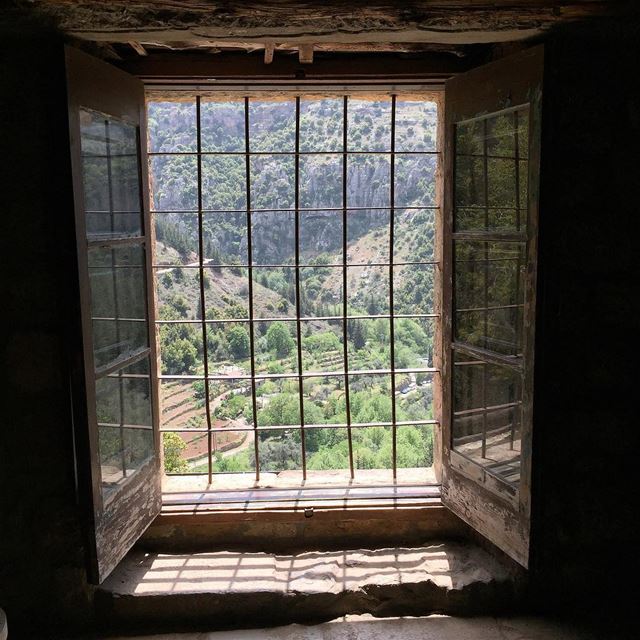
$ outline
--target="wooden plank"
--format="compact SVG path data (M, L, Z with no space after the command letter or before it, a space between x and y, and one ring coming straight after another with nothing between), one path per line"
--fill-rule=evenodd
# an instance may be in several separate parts
M314 48L313 44L304 43L299 45L299 60L301 64L313 64L313 54Z
M275 47L274 43L268 43L265 45L264 56L264 64L270 64L273 62Z
M143 56L147 56L148 54L146 50L142 44L136 41L129 41L128 44L135 50L138 55Z

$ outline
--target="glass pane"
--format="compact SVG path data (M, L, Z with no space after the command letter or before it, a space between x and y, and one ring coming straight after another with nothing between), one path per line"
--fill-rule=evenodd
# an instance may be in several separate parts
M290 98L279 101L273 101L249 100L249 136L251 152L293 152L295 148L295 122L296 108L294 99Z
M86 214L87 236L90 239L101 237L124 237L142 235L141 199L137 136L137 127L87 110L81 110L80 115L84 202Z
M253 209L292 209L295 205L295 155L261 155L251 157L251 205Z
M300 434L299 430L288 429L286 430L280 430L258 431L259 440L258 445L259 449L260 471L265 472L280 472L285 471L298 470L302 468Z
M389 313L389 268L382 266L355 266L347 268L347 297L350 315L377 315Z
M349 264L365 264L385 262L389 262L389 255L390 237L389 233L390 225L390 213L388 209L370 209L349 211L347 218L347 260Z
M264 379L256 381L256 391L258 406L258 413L257 418L259 427L300 425L299 386L297 379L287 379L275 378L273 379Z
M118 371L96 380L96 404L98 424L101 426L152 427L152 407L149 359L145 358Z
M181 102L147 102L147 120L149 147L149 152L195 152L197 148L196 119L196 107L195 100Z
M429 154L397 154L395 160L395 207L422 206L435 206L436 188L435 176L437 165L437 156Z
M162 320L196 320L201 318L200 281L199 268L165 267L158 267L154 269L155 274L156 296L158 306L157 310L158 318Z
M147 429L125 428L123 431L124 457L127 475L132 474L154 456L154 437L153 430Z
M347 424L345 397L345 382L343 376L315 376L303 379L304 407L304 413L305 425L332 424Z
M148 357L96 381L96 408L98 423L99 443L103 489L108 490L109 486L132 473L154 455L152 423L152 400Z
M194 212L182 213L158 213L153 214L156 241L154 255L154 265L186 266L185 265L197 266L199 259L198 222L198 214Z
M491 207L501 207L512 208L516 206L516 170L517 164L515 160L489 157L487 160L487 204Z
M386 422L391 422L392 413L391 386L391 376L386 374L349 375L350 401L352 424L358 424Z
M506 355L518 355L522 348L525 260L523 244L456 241L454 246L455 310L455 340L491 350Z
M489 364L456 352L454 361L453 376L453 411L452 444L454 449L482 466L488 471L515 485L519 482L522 398L520 374L501 366Z
M411 369L428 368L433 366L433 340L435 319L429 318L395 318L394 323L395 350L395 368L400 369Z
M390 164L389 157L385 155L362 154L348 156L347 167L347 205L352 208L359 207L390 207Z
M128 213L136 220L140 221L141 203L141 198L139 178L139 167L137 154L134 150L133 154L111 157L110 162L112 202L112 207L114 212Z
M197 161L196 156L181 156L159 155L150 157L150 188L152 196L152 208L157 211L185 211L196 210L198 206Z
M122 442L121 431L119 427L107 427L103 426L98 428L99 450L99 454L101 470L101 476L103 495L109 492L109 489L114 488L124 477L124 464L122 452Z
M103 114L80 108L81 150L83 157L92 156L107 156L107 133L106 128L109 118Z
M298 373L296 323L291 321L276 321L274 322L260 322L255 324L254 342L255 346L255 365L257 373L279 374L284 373Z
M249 281L247 268L241 267L211 267L204 269L205 316L207 320L224 319L244 319L249 317Z
M342 320L306 320L301 323L302 343L302 359L304 372L327 372L340 371L344 370L343 351L343 325Z
M485 168L485 164L482 158L458 155L455 160L455 190L454 203L455 207L484 207L486 202Z
M201 99L201 143L203 152L245 152L245 125L244 102L214 102Z
M203 240L205 264L217 265L248 264L247 243L247 216L245 212L233 213L203 213Z
M349 370L360 370L391 369L390 356L390 321L387 317L377 319L351 319L347 321L347 330L349 366Z
M343 176L343 155L326 155L301 156L299 161L300 199L300 206L306 208L336 208L342 206L343 194L342 184Z
M424 421L433 419L433 374L423 373L406 373L404 374L396 374L396 386L395 391L397 420L401 422L406 421Z
M299 236L300 263L305 264L334 264L342 262L343 216L341 211L302 211L299 215L300 225Z
M395 211L394 228L394 262L410 262L435 261L435 245L436 211L432 209L419 210L411 209L400 209Z
M341 316L343 312L343 272L342 267L328 267L308 267L300 269L300 275L301 317L318 317Z
M347 147L349 151L389 151L391 147L391 98L386 98L375 100L357 99L349 98L348 102L347 121Z
M202 329L198 323L189 323L173 322L168 324L161 324L158 328L158 344L160 353L161 371L162 375L203 375L203 346Z
M256 267L253 271L253 290L254 318L295 317L296 311L296 300L295 269L287 267L278 268Z
M88 253L91 296L91 315L93 323L93 339L95 366L99 368L115 361L129 356L138 350L148 346L144 252L141 245L108 248L100 247L90 248Z
M244 429L253 426L253 410L251 398L252 385L250 379L241 379L217 380L213 379L209 383L212 418L212 428ZM218 440L221 436L215 435Z
M437 103L419 100L409 101L398 99L396 103L396 116L395 131L396 135L395 148L397 152L414 151L435 151L437 146Z
M202 205L205 210L239 210L246 209L246 163L244 157L236 155L214 155L210 156L204 155L202 159Z
M342 151L343 139L343 98L326 98L316 100L300 99L300 152L319 152Z
M528 109L499 114L484 119L456 125L456 162L454 226L456 231L484 231L517 232L526 229L526 221L528 174L527 161L521 158L528 158Z
M180 380L162 379L160 383L161 427L168 428L207 428L206 417L205 400L206 394L204 380Z
M295 212L291 211L275 212L266 211L264 212L253 212L252 217L252 256L254 265L266 265L293 264L295 260L296 241L295 234Z

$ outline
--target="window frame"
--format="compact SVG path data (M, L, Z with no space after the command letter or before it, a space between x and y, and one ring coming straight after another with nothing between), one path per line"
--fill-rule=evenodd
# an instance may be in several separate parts
M433 362L427 373L432 377L433 402L433 420L418 422L431 425L433 436L433 467L438 485L440 478L441 464L442 384L441 380L443 332L442 299L443 295L442 262L443 230L442 216L444 131L444 92L442 88L424 84L382 83L373 87L349 83L342 85L323 84L310 86L283 84L266 91L271 96L278 92L296 96L296 147L292 155L296 157L295 190L296 237L299 235L299 214L301 210L299 198L299 158L306 154L299 149L300 96L339 96L344 98L343 144L345 146L348 127L346 115L347 95L357 98L359 94L386 94L392 96L391 148L387 151L372 152L390 157L390 204L383 209L390 213L390 246L393 246L393 231L394 213L407 207L396 206L394 200L394 170L396 156L404 152L395 150L395 104L397 99L421 97L437 104L437 135L434 151L427 152L436 157L434 205L420 208L433 210L435 222L434 253L431 265L434 271L433 300L433 313L424 315L433 323ZM201 180L202 176L202 148L200 122L200 104L202 95L227 93L244 98L245 132L245 149L236 153L246 159L247 208L247 226L251 223L250 176L249 121L249 98L266 93L263 87L249 84L240 86L225 86L213 92L196 87L188 89L183 86L167 89L147 88L147 103L161 96L168 101L188 94L197 98L197 150L188 154L197 157L198 187L198 270L200 277L200 308L205 310L204 289L204 262L202 224L203 216ZM388 423L365 425L355 425L348 420L344 425L334 425L348 430L350 443L352 429L367 426L391 427L393 435L393 467L390 482L378 486L394 486L397 482L397 467L396 448L397 430L406 423L392 420ZM336 209L343 215L343 261L335 266L343 269L343 281L346 280L346 227L344 217L352 207L347 206L345 175L349 150L344 146L342 151L334 152L342 158L343 174L343 204ZM254 446L257 451L258 431L270 429L257 426L255 400L255 383L257 379L268 378L266 374L256 374L254 357L255 349L253 333L251 330L251 374L247 377L252 383L253 427L247 428L255 433ZM207 481L210 486L216 474L212 469L212 439L217 431L212 425L210 403L206 402L206 429L200 429L207 437L208 459ZM297 315L287 319L295 322L299 347L301 319L299 305L299 269L304 267L299 255L299 242L296 242L296 259L293 266L296 272ZM393 277L390 278L390 313L372 316L356 316L360 318L386 318L390 320L390 344L394 345L394 318L404 317L393 310ZM193 325L201 325L205 367L204 377L206 398L209 398L209 381L216 378L209 375L206 348L206 319L190 321ZM300 408L302 414L302 383L306 377L318 377L318 373L305 373L298 361L298 373L287 374L288 379L298 379ZM347 379L353 374L348 367L348 345L345 339L343 345L344 370L328 374ZM327 428L327 425L305 425L302 419L297 427L301 430L303 478L306 482L304 439L304 428ZM391 368L375 372L390 376L391 389L395 389L395 375L400 370L395 367L394 348L391 347ZM348 320L346 296L343 295L343 313L330 319L342 322L345 333ZM259 265L252 264L250 253L246 266L249 271L249 283L253 283L251 270ZM161 425L160 433L175 432L185 433L185 429L167 428ZM350 446L350 479L354 480L353 450ZM393 274L395 263L391 255L384 265ZM248 319L242 320L252 326L257 322L250 308ZM256 465L256 483L260 477L259 461ZM192 476L194 473L177 473L170 476ZM181 377L159 375L160 380ZM149 159L163 152L148 152ZM155 247L155 237L152 235L150 245ZM157 337L158 317L156 312L155 321ZM299 360L301 356L301 348L296 348ZM395 417L395 393L392 403ZM153 220L156 214L152 207L151 214ZM215 492L215 481L210 489ZM152 234L156 234L152 221ZM186 381L193 377L182 376ZM335 485L325 485L333 489ZM153 258L155 275L156 264ZM249 290L250 305L252 296Z

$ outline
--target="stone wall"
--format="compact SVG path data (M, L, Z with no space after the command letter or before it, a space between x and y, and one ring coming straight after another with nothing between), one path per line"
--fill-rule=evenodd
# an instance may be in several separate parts
M638 492L637 359L633 356L640 312L637 236L631 233L638 218L640 195L640 86L637 66L640 59L640 33L636 22L601 24L563 30L546 42L539 261L539 306L537 319L533 472L534 529L533 533L535 590L538 604L562 610L568 607L578 612L605 612L608 606L625 606L633 595L620 587L630 568L626 554L634 549L638 523L634 513Z
M45 28L13 23L4 27L0 18L0 147L3 153L0 174L1 299L0 366L2 372L0 434L0 605L5 609L14 637L34 637L36 628L47 629L48 637L56 637L55 629L90 622L91 605L85 574L84 542L76 493L69 371L78 335L78 298L76 280L74 214L70 188L70 170L63 49L61 39Z

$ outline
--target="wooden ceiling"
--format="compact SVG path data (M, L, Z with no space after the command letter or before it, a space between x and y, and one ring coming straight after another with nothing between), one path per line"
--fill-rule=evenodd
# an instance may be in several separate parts
M197 51L214 53L238 50L264 52L264 63L270 63L276 56L295 54L302 64L312 63L314 53L333 52L361 53L365 52L410 53L435 51L464 57L470 46L485 43L511 42L535 37L559 23L596 18L630 11L633 3L620 0L567 0L563 2L544 0L358 0L323 0L316 2L297 0L243 1L203 0L17 0L14 4L53 20L68 36L93 43L110 57L142 56L161 50Z

